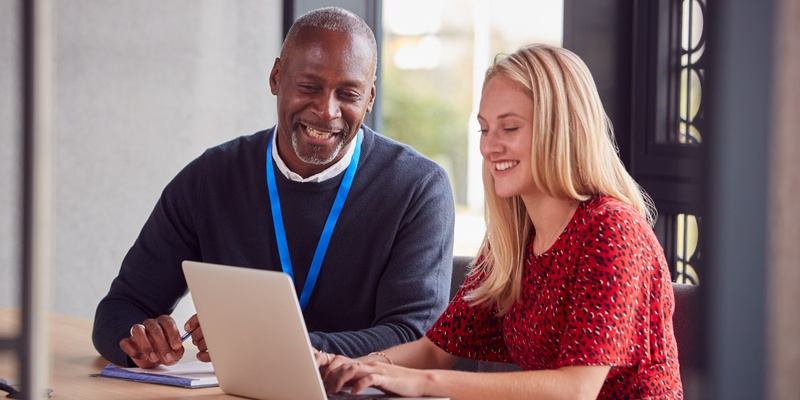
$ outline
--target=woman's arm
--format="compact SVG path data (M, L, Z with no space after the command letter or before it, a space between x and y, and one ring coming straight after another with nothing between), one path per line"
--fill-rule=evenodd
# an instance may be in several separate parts
M374 386L386 391L406 396L440 396L460 400L496 398L513 399L595 399L598 395L609 371L610 366L584 366L566 367L554 370L507 372L503 373L482 373L442 370L423 370L401 367L379 362L345 364L328 372L325 377L325 388L330 393L335 393L345 386L352 386L352 392L358 392L369 386Z
M445 396L454 399L485 399L489 398L516 399L596 399L610 369L610 366L574 366L551 370L507 372L503 373L476 373L460 371L427 371L425 391L422 395L429 396ZM393 381L386 379L387 384L382 389L393 391L389 386Z
M403 344L383 351L385 355L373 354L353 360L342 356L334 356L328 364L325 357L319 357L322 377L328 393L336 393L346 386L352 386L355 393L369 386L374 386L386 391L406 396L440 396L455 399L481 399L492 398L515 399L530 399L534 396L538 399L596 399L609 371L610 366L585 366L565 367L555 370L525 371L502 373L481 373L447 370L457 362L458 358L442 350L427 338L423 337L416 341Z
M458 357L450 354L439 348L427 338L424 337L415 341L402 344L380 352L373 353L357 359L351 359L347 357L320 352L316 354L316 361L320 368L321 374L324 380L329 372L348 364L384 363L416 369L449 369L458 361Z
M423 337L415 341L406 343L381 352L385 355L373 354L363 357L356 360L364 363L369 362L384 362L389 363L390 359L392 364L409 368L420 369L450 369L455 365L459 357L450 354L438 347L426 337Z

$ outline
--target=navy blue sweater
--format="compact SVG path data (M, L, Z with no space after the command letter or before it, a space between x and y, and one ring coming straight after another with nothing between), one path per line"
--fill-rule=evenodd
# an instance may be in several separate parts
M365 128L361 157L351 190L334 231L315 289L303 314L314 346L319 350L355 357L419 338L443 310L448 301L452 262L454 207L450 183L443 169L416 151ZM94 346L105 359L120 365L132 365L118 346L121 339L129 336L130 326L172 311L188 289L180 266L183 259L281 271L266 181L266 148L272 129L241 137L208 150L189 164L169 183L125 259L109 291L97 307L93 332ZM301 183L288 180L278 172L276 176L298 295L304 283L320 236L343 175L318 183ZM231 311L258 312L257 308Z

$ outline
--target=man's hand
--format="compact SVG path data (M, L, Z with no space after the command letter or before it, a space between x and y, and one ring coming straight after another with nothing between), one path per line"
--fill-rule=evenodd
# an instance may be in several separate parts
M211 360L199 321L195 313L185 324L184 328L187 332L191 332L192 342L198 348L198 352L196 356L197 359L204 362L210 362Z
M172 365L178 362L183 356L185 351L181 341L181 335L173 318L167 315L162 315L154 319L147 319L143 323L134 325L130 331L131 337L120 340L120 348L141 368L153 368L159 365ZM193 320L197 323L196 314Z

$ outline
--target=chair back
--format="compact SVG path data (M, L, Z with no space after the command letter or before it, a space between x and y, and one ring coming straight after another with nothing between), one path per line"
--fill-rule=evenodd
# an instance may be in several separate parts
M700 307L699 286L690 284L676 283L672 283L675 302L675 308L673 316L673 328L677 345L680 368L680 373L686 398L695 398L700 389L696 363L697 345L697 333L699 325L696 320L698 315L697 311Z
M453 256L453 266L450 290L450 299L452 300L456 293L464 282L474 260L474 257L468 256Z

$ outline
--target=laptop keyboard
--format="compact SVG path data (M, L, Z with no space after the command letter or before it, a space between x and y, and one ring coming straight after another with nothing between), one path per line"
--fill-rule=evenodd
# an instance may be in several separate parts
M327 396L329 400L346 400L351 399L368 400L372 400L385 399L391 397L387 395L358 394L356 394L345 392L340 392L335 394Z

